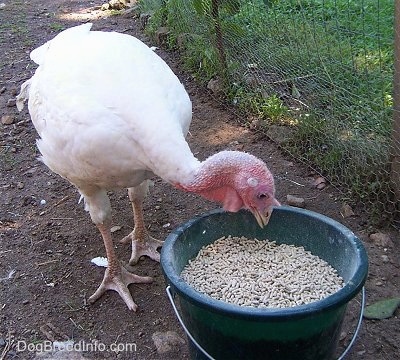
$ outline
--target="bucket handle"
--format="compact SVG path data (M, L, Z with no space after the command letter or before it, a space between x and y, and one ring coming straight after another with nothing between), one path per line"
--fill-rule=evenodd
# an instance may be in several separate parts
M360 313L356 328L352 338L349 344L338 359L338 360L342 360L347 354L354 343L355 341L361 326L364 310L366 299L366 295L365 288L363 285L362 290L362 296L360 309Z
M175 304L170 284L166 288L166 292L172 306L180 324L189 338L202 353L210 360L216 360L212 356L208 354L206 350L196 341L187 328L184 323L181 317ZM363 316L363 312L365 304L365 286L362 289L362 296L360 309L360 313L356 328L352 338L348 346L339 357L338 360L342 360L347 354L353 345L355 341L361 326Z
M194 338L189 331L185 325L182 318L181 317L175 304L173 296L171 291L171 287L169 284L166 288L166 291L169 299L177 317L182 327L189 338L202 353L210 360L215 360L212 356L208 354Z

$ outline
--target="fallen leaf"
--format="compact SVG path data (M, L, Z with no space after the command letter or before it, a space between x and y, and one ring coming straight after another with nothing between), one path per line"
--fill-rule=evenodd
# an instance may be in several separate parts
M385 319L391 317L397 308L400 304L400 297L390 298L378 301L366 307L365 307L364 311L363 316L368 319Z

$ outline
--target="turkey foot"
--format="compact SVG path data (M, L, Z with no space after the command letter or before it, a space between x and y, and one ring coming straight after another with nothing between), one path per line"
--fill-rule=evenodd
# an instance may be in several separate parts
M125 244L132 243L132 250L131 257L129 261L129 265L135 265L139 260L141 256L147 256L155 261L160 262L160 253L156 250L161 247L164 243L150 236L145 226L143 215L143 200L148 192L150 181L144 181L138 186L133 188L129 188L128 191L129 198L131 202L134 218L134 230L120 241Z
M147 256L155 261L160 262L160 254L156 249L161 248L164 242L154 238L147 234L145 235L143 241L141 238L139 241L135 235L135 230L128 235L121 240L122 243L126 244L130 242L132 243L132 250L131 257L129 261L129 265L135 265L139 260L141 256Z
M126 304L130 310L136 311L138 306L134 302L128 288L128 285L134 283L150 283L154 280L150 277L144 277L128 272L122 265L113 272L108 268L106 269L104 277L102 283L93 295L88 298L89 302L93 303L97 300L108 290L112 290L117 291Z

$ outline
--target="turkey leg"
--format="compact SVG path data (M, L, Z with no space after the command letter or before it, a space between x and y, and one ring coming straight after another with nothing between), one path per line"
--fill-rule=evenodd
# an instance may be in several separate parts
M143 201L148 192L149 182L145 181L137 187L128 189L128 194L132 205L134 221L134 230L128 235L121 240L121 242L126 244L130 242L132 243L132 253L129 261L129 265L133 265L137 263L141 256L147 256L155 261L160 262L160 253L156 250L162 246L164 242L154 238L149 235L145 227L143 212Z
M105 272L103 280L101 284L94 294L89 298L89 302L92 303L98 299L108 290L112 290L117 291L130 310L137 311L137 306L134 302L128 288L128 285L134 283L149 283L154 280L150 277L144 277L128 272L119 262L114 249L110 228L112 224L97 224L97 226L102 235L106 251L108 262L108 266Z

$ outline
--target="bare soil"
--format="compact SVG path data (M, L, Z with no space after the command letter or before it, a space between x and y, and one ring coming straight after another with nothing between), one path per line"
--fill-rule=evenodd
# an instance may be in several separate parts
M136 351L89 351L82 354L88 359L188 359L187 340L175 316L165 293L165 284L159 264L145 258L133 269L137 274L153 276L153 284L131 285L130 289L139 308L137 313L130 312L116 293L109 292L94 304L89 306L86 301L98 286L105 270L90 263L91 258L105 255L103 243L99 234L82 205L78 203L79 195L73 186L47 169L37 158L38 154L35 144L37 136L26 109L19 114L13 103L21 84L34 73L35 67L28 57L30 51L56 35L60 30L91 20L94 30L117 31L137 36L150 45L155 45L141 33L139 20L132 17L111 16L110 12L98 10L99 3L91 1L37 0L6 0L0 7L0 37L1 51L0 106L1 116L11 115L12 124L0 124L0 169L0 359L61 358L83 358L81 354L45 354L41 357L33 351L18 352L18 340L35 345L47 340L97 341L109 347L114 343L136 343ZM317 175L306 166L282 153L277 145L263 136L240 125L243 121L206 90L197 85L193 78L180 68L179 54L160 49L156 52L165 59L184 83L193 101L194 115L189 142L193 151L200 160L222 149L236 149L250 152L265 160L275 175L278 199L285 203L288 194L304 197L306 208L326 215L342 223L352 230L362 239L369 254L370 270L366 285L367 303L388 297L399 296L400 243L399 233L390 229L375 229L369 225L363 214L355 207L353 216L344 217L342 208L344 201L340 192L329 185L322 190L315 189L313 182ZM173 228L197 215L218 206L188 193L180 192L159 179L155 179L155 185L145 204L145 216L151 235L163 240ZM356 342L346 359L397 359L400 352L399 308L391 318L379 321L364 320ZM114 223L122 228L114 233L116 250L120 259L126 263L130 255L130 247L117 241L133 229L132 211L126 191L111 192ZM338 355L350 342L360 311L360 295L349 304L338 350ZM169 341L170 349L157 350L152 335L172 331L181 339ZM369 234L378 231L391 236L391 241L384 243L370 240ZM123 70L128 64L114 64Z

